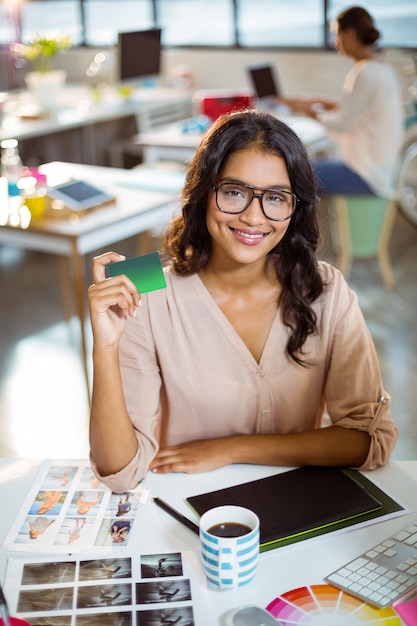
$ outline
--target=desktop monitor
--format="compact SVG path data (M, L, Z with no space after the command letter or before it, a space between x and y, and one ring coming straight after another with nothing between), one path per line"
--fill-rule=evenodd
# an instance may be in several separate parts
M264 101L282 96L281 89L274 68L269 64L262 64L257 65L252 65L247 68L248 74L252 83L252 85L258 100Z
M153 28L147 30L124 32L119 32L118 37L119 76L120 82L139 82L144 79L158 76L160 72L161 50L161 28Z

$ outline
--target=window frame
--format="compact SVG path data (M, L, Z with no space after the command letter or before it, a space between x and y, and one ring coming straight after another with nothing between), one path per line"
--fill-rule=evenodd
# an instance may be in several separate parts
M296 43L288 45L247 45L242 44L239 29L239 0L224 0L230 3L231 7L233 41L228 45L208 44L172 44L166 45L162 42L164 48L201 49L207 49L255 50L274 49L282 51L326 51L333 50L330 34L330 14L331 0L319 0L322 8L322 34L323 40L321 44L301 46ZM86 7L90 0L74 0L79 6L81 41L73 47L80 47L93 48L98 46L88 42L88 27L86 17ZM159 2L163 0L143 0L149 3L153 26L160 27L161 19ZM22 19L21 14L23 3L18 2L15 6L17 39L20 39ZM390 44L388 47L417 51L417 45L410 47L401 45L399 41L398 44ZM35 2L48 2L53 0L25 0L26 3ZM3 3L7 12L7 0L0 0L0 9ZM116 5L117 0L108 0ZM5 44L1 41L0 46Z

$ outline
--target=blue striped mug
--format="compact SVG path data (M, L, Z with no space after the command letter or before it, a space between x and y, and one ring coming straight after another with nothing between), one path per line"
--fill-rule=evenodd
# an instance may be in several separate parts
M222 590L235 589L249 583L255 575L259 554L259 519L253 511L239 506L226 505L212 508L200 517L200 530L201 552L203 566L209 585Z

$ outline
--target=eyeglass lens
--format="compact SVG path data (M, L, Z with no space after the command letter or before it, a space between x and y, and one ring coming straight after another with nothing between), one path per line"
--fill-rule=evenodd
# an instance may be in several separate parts
M257 195L252 188L237 184L231 183L223 183L216 189L217 204L220 210L230 213L241 213L249 206L254 196L260 197L263 210L267 218L280 220L288 218L292 214L295 203L295 199L292 193L282 190L267 190Z

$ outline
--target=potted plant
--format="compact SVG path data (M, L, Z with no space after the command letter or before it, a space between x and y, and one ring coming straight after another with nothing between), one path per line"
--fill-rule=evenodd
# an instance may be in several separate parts
M45 37L37 36L29 44L17 43L12 46L12 53L17 57L23 58L32 63L33 71L26 72L25 81L27 86L39 108L43 110L50 110L56 107L59 91L65 83L66 78L66 74L65 70L59 70L55 69L54 60L55 56L62 50L70 47L70 42L69 37Z
M26 44L20 43L13 44L12 51L15 56L23 58L31 62L33 66L34 71L46 74L54 70L53 60L57 53L64 49L70 47L70 41L69 37L44 37L38 36L33 39L31 43Z

